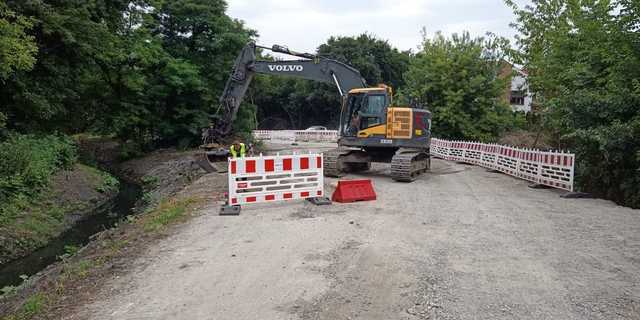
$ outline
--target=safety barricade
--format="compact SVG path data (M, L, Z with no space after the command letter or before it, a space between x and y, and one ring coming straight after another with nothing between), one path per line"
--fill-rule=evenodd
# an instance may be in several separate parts
M324 130L320 131L295 131L296 141L309 142L333 142L337 141L338 137L338 132L334 130Z
M320 130L316 131L298 130L255 130L252 132L254 139L262 141L298 142L337 142L338 138L338 130Z
M261 203L287 200L304 199L324 196L323 154L295 154L291 155L262 156L232 159L228 160L228 204L234 206L252 203Z
M255 139L260 141L271 140L271 131L267 130L253 130L252 134Z
M431 144L431 154L443 159L468 163L499 171L509 175L540 184L566 190L573 191L575 158L574 154L562 152L550 152L506 146L495 144L487 144L475 142L459 141L450 141L433 138Z

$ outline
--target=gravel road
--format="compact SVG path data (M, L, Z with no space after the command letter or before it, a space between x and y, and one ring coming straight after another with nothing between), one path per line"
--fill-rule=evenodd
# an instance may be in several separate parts
M214 204L202 214L181 227L174 234L153 246L128 275L110 280L94 303L83 307L72 319L353 319L640 319L640 211L617 206L609 201L590 199L561 199L561 191L529 189L526 182L476 167L434 159L432 172L411 184L393 182L387 175L388 165L375 165L370 173L360 176L372 178L378 197L377 201L317 207L305 202L246 206L239 217L220 217ZM208 174L195 183L202 185L225 178L221 174ZM336 179L326 179L329 193Z

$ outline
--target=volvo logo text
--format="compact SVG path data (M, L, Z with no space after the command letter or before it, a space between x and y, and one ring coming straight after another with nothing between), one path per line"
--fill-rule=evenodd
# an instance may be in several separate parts
M287 72L291 72L295 71L296 72L300 72L304 69L302 65L268 65L269 70L272 71Z

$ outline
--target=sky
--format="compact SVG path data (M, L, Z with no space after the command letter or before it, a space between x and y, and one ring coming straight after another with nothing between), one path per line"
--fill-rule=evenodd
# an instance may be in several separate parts
M284 45L299 52L315 52L316 48L331 36L353 36L366 32L388 41L397 49L417 51L422 40L421 31L425 27L429 37L439 30L447 35L468 31L475 36L481 36L489 32L512 39L516 32L508 25L515 20L512 10L506 6L502 0L327 0L320 1L301 0L227 0L229 7L228 13L231 17L243 20L247 26L258 31L259 35L258 44L269 46L275 44ZM515 0L520 5L528 4L529 0Z

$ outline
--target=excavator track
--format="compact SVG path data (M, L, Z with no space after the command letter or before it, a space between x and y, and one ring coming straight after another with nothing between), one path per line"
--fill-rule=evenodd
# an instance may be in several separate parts
M391 168L391 175L394 180L402 182L412 182L423 173L430 169L430 157L428 152L416 150L400 150L392 157Z
M345 163L343 163L342 158L347 155L352 151L348 149L341 149L339 148L337 149L330 150L324 153L324 175L330 177L341 177L346 174L345 169Z

